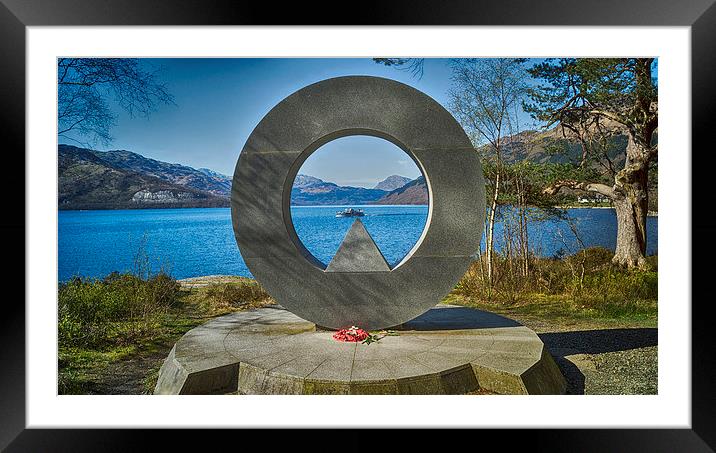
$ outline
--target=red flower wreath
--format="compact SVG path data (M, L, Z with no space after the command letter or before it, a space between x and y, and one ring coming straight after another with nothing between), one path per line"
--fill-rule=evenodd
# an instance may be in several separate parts
M355 326L351 326L350 328L346 329L342 329L333 334L333 338L338 341L347 342L357 342L365 340L370 335L366 331Z

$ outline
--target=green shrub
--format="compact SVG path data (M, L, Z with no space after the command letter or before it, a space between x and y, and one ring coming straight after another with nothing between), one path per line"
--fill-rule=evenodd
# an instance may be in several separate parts
M568 265L570 264L575 265L579 265L583 263L587 271L595 271L611 265L611 261L615 253L605 248L599 247L590 247L568 256L565 259Z
M558 258L542 258L532 257L527 275L518 265L502 256L495 256L493 271L493 286L488 285L485 276L485 264L478 261L473 264L456 286L452 293L477 300L506 303L529 302L537 300L542 296L555 296L566 297L575 308L590 310L602 315L618 317L639 314L655 314L658 295L658 274L656 270L657 257L648 257L651 270L627 269L612 265L613 252L603 248L587 248L575 254Z
M131 274L121 274L115 272L100 280L92 279L74 278L58 287L58 332L60 344L66 346L99 346L106 342L125 343L150 328L175 300L179 290L179 283L168 275L161 273L144 278Z
M658 296L658 272L637 270L625 271L616 270L611 268L603 272L586 276L584 286L586 290L590 290L603 295L616 294L637 299L656 299Z

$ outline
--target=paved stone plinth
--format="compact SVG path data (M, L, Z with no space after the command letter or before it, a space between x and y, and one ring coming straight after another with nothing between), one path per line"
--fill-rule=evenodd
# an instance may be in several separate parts
M488 312L462 307L440 305L396 329L397 335L386 336L371 344L337 342L332 337L333 331L317 330L315 325L278 306L222 316L190 331L177 342L161 368L154 394L388 394L463 394L480 388L500 394L563 394L566 387L565 380L539 337L531 330L512 320Z

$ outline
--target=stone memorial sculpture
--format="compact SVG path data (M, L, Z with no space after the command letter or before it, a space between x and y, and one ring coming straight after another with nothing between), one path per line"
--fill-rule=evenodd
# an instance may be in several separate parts
M280 102L256 126L240 155L233 179L231 203L233 226L238 246L251 273L284 308L272 306L226 314L193 329L177 341L160 370L154 394L465 394L481 389L491 394L562 394L567 384L538 334L512 320L476 309L445 305L434 307L454 286L467 269L479 248L485 212L484 183L478 156L466 134L450 114L433 99L411 87L384 78L353 76L325 80L301 89ZM426 178L430 201L426 224L421 238L401 262L391 268L359 218L355 219L335 255L326 265L315 258L300 241L291 222L290 197L294 178L307 157L326 142L349 135L371 135L391 141L412 157ZM335 341L333 334L317 327L340 329L356 325L368 331L400 325L399 334L382 336L375 344Z
M324 80L301 89L285 98L266 114L250 135L240 155L234 172L231 197L232 220L236 240L243 258L250 271L276 301L299 317L327 328L339 329L354 325L371 330L397 326L413 319L435 306L454 286L468 268L479 248L485 217L485 188L479 157L467 135L449 112L429 96L407 85L388 79L365 76L349 76ZM425 177L430 203L425 229L419 240L403 260L391 268L359 219L355 220L333 259L326 265L314 257L301 242L294 229L290 209L291 190L296 173L309 155L327 142L350 135L367 135L382 138L396 144L414 160Z

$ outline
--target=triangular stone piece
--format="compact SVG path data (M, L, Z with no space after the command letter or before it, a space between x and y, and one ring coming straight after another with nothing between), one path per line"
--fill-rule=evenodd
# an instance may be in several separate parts
M390 267L370 235L359 218L355 220L340 246L336 254L326 268L325 272L369 272L390 271Z

